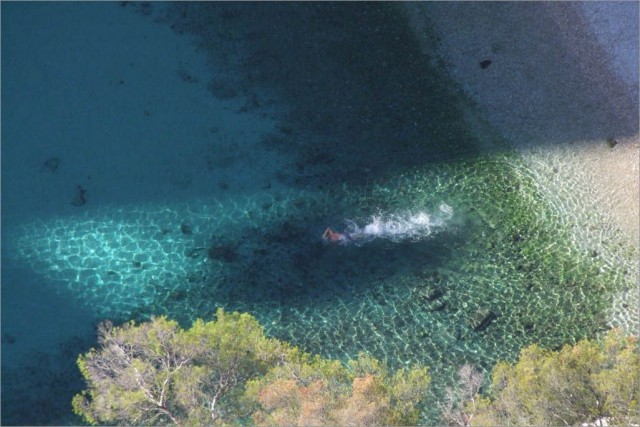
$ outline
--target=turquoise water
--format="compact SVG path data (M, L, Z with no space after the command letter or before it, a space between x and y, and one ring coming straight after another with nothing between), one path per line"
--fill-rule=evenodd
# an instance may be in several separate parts
M255 145L267 163L282 164L268 182L250 183L257 163L239 142L211 155L234 157L227 179L216 194L91 206L77 213L43 217L2 232L13 262L43 278L47 286L93 315L94 319L141 320L163 314L179 320L185 327L197 317L209 318L217 307L248 312L257 317L268 333L322 356L347 359L364 350L396 367L417 362L430 366L436 400L459 366L467 362L488 370L499 359L513 360L522 347L535 341L552 348L607 330L612 295L631 281L624 263L613 264L574 245L570 221L544 200L532 174L504 140L494 137L489 150L464 122L464 112L470 105L432 57L422 54L395 7L387 4L332 4L180 5L162 18L177 30L193 34L220 74L206 89L219 98L248 97L240 112L268 115L277 125ZM320 235L329 224L340 232L356 224L362 229L376 219L421 218L402 222L416 233L386 232L353 244L331 245L323 242ZM427 409L424 420L438 419ZM241 182L250 188L237 192Z
M517 158L493 156L410 171L382 184L324 192L277 193L226 204L203 200L191 204L118 208L25 227L17 240L20 255L64 293L93 309L100 318L145 320L151 315L165 314L187 325L198 317L208 318L216 307L250 312L258 318L269 334L289 341L309 351L344 360L365 350L395 366L417 362L431 366L436 386L444 384L458 365L469 362L488 369L499 359L512 360L522 346L536 341L552 348L605 330L612 292L624 283L624 273L570 247L567 235L538 196L530 179L520 174ZM322 227L338 214L366 222L370 212L403 212L420 210L437 214L440 203L445 202L453 209L453 216L427 236L397 242L382 238L359 245L328 245L321 242ZM483 329L479 324L491 315L494 319Z

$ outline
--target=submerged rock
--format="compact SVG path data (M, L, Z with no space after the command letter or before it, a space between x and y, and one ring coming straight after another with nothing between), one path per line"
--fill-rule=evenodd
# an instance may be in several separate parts
M429 304L431 310L434 311L440 311L444 310L447 306L447 301L443 300L436 300L438 301L434 301Z
M533 332L535 328L535 324L532 322L525 322L523 326L526 333L531 333Z
M79 184L76 189L75 193L72 199L71 204L78 207L83 206L86 202L85 194L86 192Z
M488 59L486 59L479 62L479 64L482 69L486 69L487 68L492 64L492 60Z
M481 332L487 329L490 325L498 316L496 313L489 309L483 308L477 310L469 321L470 325L473 330L477 332Z
M59 165L60 160L56 157L52 157L44 162L42 166L41 171L47 171L53 173L55 173Z
M443 291L438 287L433 284L429 284L419 290L418 296L419 298L430 302L436 300L444 295Z

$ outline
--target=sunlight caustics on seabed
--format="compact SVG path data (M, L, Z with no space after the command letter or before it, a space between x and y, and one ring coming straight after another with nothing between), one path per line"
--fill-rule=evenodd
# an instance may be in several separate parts
M60 291L82 301L100 316L122 320L164 314L187 323L198 317L209 318L217 306L251 312L265 325L267 332L325 356L345 358L366 350L394 365L421 362L433 368L437 388L459 363L470 362L487 367L499 359L512 359L522 346L535 341L551 347L605 330L611 322L611 296L629 281L621 265L610 264L584 253L572 243L568 229L545 203L522 165L512 157L500 159L479 159L415 170L365 190L346 187L334 192L292 192L249 198L242 202L221 204L211 200L179 205L106 208L92 214L25 225L16 240L20 259L61 287ZM386 232L391 239L373 239L365 245L323 245L319 236L328 218L335 218L337 212L347 218L346 227L368 223L372 212L392 212L361 228L378 236L386 220L397 221ZM429 231L428 238L397 240L392 237L398 223ZM633 317L622 317L632 325Z

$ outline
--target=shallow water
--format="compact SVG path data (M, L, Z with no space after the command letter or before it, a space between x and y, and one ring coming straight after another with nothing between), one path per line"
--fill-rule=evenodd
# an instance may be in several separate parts
M197 317L209 318L217 307L250 312L260 320L268 333L323 356L345 359L365 350L395 367L418 362L430 366L436 399L459 365L469 362L487 370L499 359L513 360L521 347L535 341L552 348L607 329L613 295L633 280L627 266L637 254L630 252L622 262L611 263L599 255L609 240L597 238L591 251L574 243L573 222L548 202L526 164L497 138L490 150L474 136L463 120L468 103L432 58L423 57L395 8L386 4L286 4L183 4L167 11L149 13L175 29L192 35L208 57L215 77L200 89L209 97L239 99L237 113L270 119L276 125L251 144L232 136L218 135L200 166L201 176L186 166L171 173L175 196L87 206L79 212L44 215L3 227L3 262L29 272L90 319L141 320L164 313L186 326ZM358 244L333 245L322 242L321 234L328 224L339 230L365 230L372 217L423 225L419 233L395 233L393 226ZM214 191L176 190L175 179L186 175L209 182ZM18 423L34 420L28 415L4 410ZM131 13L142 12L140 19L149 19L145 7L133 5ZM64 383L67 394L77 391L78 383ZM15 295L3 288L3 306ZM59 370L73 369L71 357ZM84 341L71 348L85 349L91 341ZM424 420L438 420L427 409ZM12 325L18 341L20 327Z
M552 348L596 333L607 328L607 311L613 291L624 283L623 272L572 248L567 234L538 197L531 181L518 175L517 159L493 157L417 171L380 186L372 185L369 191L344 189L338 192L277 194L230 204L197 203L107 209L80 216L24 226L17 240L18 255L69 298L77 299L100 318L145 320L151 315L167 314L187 325L197 317L209 317L218 306L252 313L263 323L268 333L328 357L347 358L365 350L395 366L419 362L431 367L437 385L442 385L455 367L467 361L487 369L499 359L512 359L522 346L536 341ZM441 229L424 239L399 241L379 239L360 245L325 245L319 239L323 221L339 212L348 217L375 210L435 209L445 199L455 212Z

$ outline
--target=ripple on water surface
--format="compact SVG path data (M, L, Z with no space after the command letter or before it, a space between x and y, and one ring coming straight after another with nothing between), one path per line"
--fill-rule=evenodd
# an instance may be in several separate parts
M513 359L521 347L535 341L552 347L606 330L613 292L629 284L622 268L586 254L572 242L565 223L559 221L553 207L546 204L522 165L512 157L459 162L415 170L366 189L345 187L339 191L310 193L299 192L275 193L224 205L213 200L167 207L147 206L103 210L92 215L24 225L16 239L18 256L40 273L65 286L61 291L81 300L101 316L122 320L166 314L187 324L197 317L209 318L217 306L252 312L271 334L328 357L347 358L365 350L395 366L418 362L430 365L437 390L459 365L468 361L488 369L497 359ZM376 239L361 245L323 245L320 235L329 218L344 217L363 225L372 215L422 211L435 215L444 202L453 214L424 238L401 240Z

